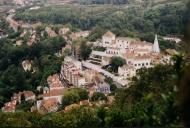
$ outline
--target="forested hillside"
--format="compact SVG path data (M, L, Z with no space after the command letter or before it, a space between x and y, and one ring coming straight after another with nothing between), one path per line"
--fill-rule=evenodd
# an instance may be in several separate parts
M144 4L142 5L150 4L148 5L163 3L161 4L170 2L175 1L180 1L178 0L75 0L75 2L82 4L117 4L115 5L124 4Z
M27 21L40 21L45 23L54 24L71 24L76 27L84 30L89 29L97 30L99 32L103 32L100 30L110 30L118 35L123 36L140 36L144 38L149 37L153 37L154 33L159 33L160 35L175 34L177 35L182 34L182 16L186 7L185 6L185 1L178 1L174 2L169 2L166 4L157 4L153 6L149 7L137 4L130 4L130 6L126 5L121 5L117 6L113 5L100 5L102 6L94 5L86 6L80 5L74 6L76 5L68 5L52 6L44 7L38 10L30 11L22 11L24 10L19 11L15 17L19 20L20 19Z

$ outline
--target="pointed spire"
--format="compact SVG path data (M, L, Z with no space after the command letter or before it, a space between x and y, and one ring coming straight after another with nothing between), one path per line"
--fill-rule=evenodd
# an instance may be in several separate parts
M153 52L158 53L160 53L160 47L159 46L158 37L156 33L155 38L153 48Z

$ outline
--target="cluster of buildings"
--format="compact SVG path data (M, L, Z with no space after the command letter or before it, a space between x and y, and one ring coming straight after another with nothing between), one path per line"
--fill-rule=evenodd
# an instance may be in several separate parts
M2 112L15 112L16 108L16 106L24 101L35 101L36 97L35 93L34 93L31 91L24 91L22 92L16 93L15 92L11 98L11 101L8 102L4 104L5 105L1 108ZM22 98L23 96L23 100Z
M72 41L76 40L80 38L85 38L89 36L90 32L91 31L85 31L71 32L70 28L68 27L64 27L60 28L58 32L57 33L50 27L46 27L45 30L46 33L47 31L48 37L52 38L53 37L57 37L55 36L59 35L63 36L65 40L72 40Z
M37 111L41 113L46 113L53 112L57 111L62 102L62 98L64 94L65 88L63 84L60 80L60 78L58 74L56 74L49 76L47 79L48 87L45 87L41 90L43 91L41 97L42 99L41 100L37 100L37 101L36 105L31 108L31 111Z
M102 36L102 40L98 45L98 46L106 48L106 50L104 51L92 51L90 58L88 61L94 64L100 65L101 66L105 66L110 64L110 61L113 56L121 57L122 58L126 61L126 65L123 66L118 68L118 76L116 81L120 81L121 84L127 83L128 79L136 75L136 71L139 69L144 68L148 68L152 67L156 64L165 63L169 63L170 61L171 54L165 53L161 53L160 50L157 34L155 37L154 43L151 43L132 38L126 37L117 37L111 32L109 31Z
M94 70L90 69L84 69L83 66L82 62L81 62L77 60L72 57L66 57L61 68L61 73L60 75L61 79L67 83L67 85L72 86L83 88L86 88L89 92L93 94L94 92L98 92L105 93L105 94L110 93L110 86L106 83L104 82L103 78L104 78L101 74Z
M89 98L90 97L92 96L94 92L101 92L106 94L110 93L110 86L106 83L104 81L101 77L97 76L100 74L95 71L87 69L83 71L82 67L81 62L77 61L70 57L66 57L66 58L62 66L60 75L56 74L52 75L47 78L48 87L43 87L42 92L41 99L37 101L35 105L31 108L31 111L37 111L41 113L45 113L56 112L60 107L62 103L62 98L64 98L64 95L68 88L83 88L87 90L89 94ZM91 105L91 104L88 100L84 100L77 103L74 105L78 106L86 104ZM73 104L66 107L65 110L66 111L73 107Z
M41 87L37 89L40 93L42 90L42 94L41 94L37 96L31 91L25 91L17 93L14 93L12 97L10 102L5 103L1 110L3 111L1 112L15 112L16 110L17 105L22 103L24 101L33 101L34 105L34 106L31 107L31 112L37 111L41 113L45 113L56 112L59 108L62 102L62 98L64 94L65 88L60 79L58 74L53 74L55 75L52 75L47 78L48 87Z
M90 32L91 31L78 31L80 32L75 32L71 33L70 37L72 41L76 40L80 38L85 38L89 36Z
M31 24L32 23L26 23L22 21L16 21L14 18L14 17L16 10L14 9L10 9L8 12L9 15L7 16L6 20L9 24L12 29L16 32L18 31L19 27L24 29L24 30L21 34L19 39L15 41L17 42L15 44L16 46L20 46L24 43L23 38L26 34L29 34L29 38L27 42L26 41L27 45L32 46L35 42L36 44L39 36L39 34L38 36L35 29L43 24L40 22L35 23ZM71 32L70 28L66 26L64 26L57 31L56 31L51 27L53 26L47 26L44 31L41 31L41 36L43 37L45 33L46 33L49 38L52 38L58 36L58 35L63 36L64 39L71 44L71 40L72 41L76 40L80 38L85 38L89 36L90 32L91 31L85 31ZM24 0L18 0L17 4L18 3L19 3ZM0 36L2 32L1 31Z
M70 85L75 85L76 87L80 87L85 84L85 79L83 75L82 74L82 64L81 62L74 59L70 57L66 57L64 61L64 63L61 68L61 77L62 79L67 81L69 84Z

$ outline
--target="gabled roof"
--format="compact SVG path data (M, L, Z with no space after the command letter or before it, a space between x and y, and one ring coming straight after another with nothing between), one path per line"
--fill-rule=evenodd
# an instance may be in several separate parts
M31 61L29 60L25 60L23 61L22 62L23 67L24 66L31 65Z
M55 90L51 90L49 93L45 93L44 92L43 97L48 97L59 96L63 96L63 95L65 91L65 89L59 89Z
M31 91L24 91L23 93L25 98L30 98L31 97L36 95Z
M115 35L110 31L106 32L103 36L110 37L115 37Z
M137 39L129 37L117 37L116 40L120 40L131 41L137 41Z
M60 80L59 79L59 75L57 74L56 74L49 76L47 79L48 85L49 83L50 88L63 87L63 86Z
M2 111L5 112L11 112L15 111L17 102L18 101L14 100L9 102L8 102L4 104L4 107L2 107Z
M55 98L50 98L52 99L44 100L42 101L42 105L45 109L47 112L51 110L51 108L57 107L59 104L58 100Z
M151 56L147 55L142 55L144 56L136 56L135 59L137 60L141 60L144 59L142 60L147 59L151 59Z
M153 46L153 44L148 42L142 41L133 41L133 43L132 41L130 45L133 46Z

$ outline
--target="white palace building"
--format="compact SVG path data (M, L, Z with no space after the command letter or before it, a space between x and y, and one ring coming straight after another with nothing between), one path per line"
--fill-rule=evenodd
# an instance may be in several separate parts
M111 57L116 56L121 57L126 60L126 65L122 66L124 67L119 67L118 72L119 77L124 80L136 75L136 70L145 67L145 68L149 68L155 65L156 64L162 63L169 62L171 56L167 54L160 53L160 49L157 35L156 34L154 43L151 43L127 37L117 37L111 32L109 31L103 35L101 43L98 45L106 48L106 51L102 52L103 51L92 51L89 62L99 64L100 66L104 66L109 64L111 59Z

